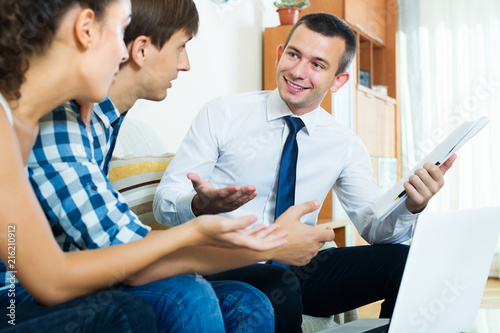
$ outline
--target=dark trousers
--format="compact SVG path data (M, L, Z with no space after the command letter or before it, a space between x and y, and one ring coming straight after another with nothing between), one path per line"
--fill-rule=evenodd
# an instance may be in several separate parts
M242 281L252 285L264 292L269 298L275 310L275 318L276 332L301 332L302 314L325 317L344 312L383 299L380 318L390 318L393 311L409 248L408 246L397 244L381 245L335 248L322 251L306 266L299 267L291 266L291 271L280 266L272 265L257 264L208 276L205 278L210 281L227 280Z
M43 306L37 303L31 302L16 305L14 311L8 309L6 304L0 311L0 332L80 332L84 333L101 332L146 333L152 333L157 332L155 316L153 311L149 305L140 299L128 293L115 291L103 290L97 293L80 297L64 303L50 307ZM16 301L20 301L22 297L30 296L20 285L16 291Z

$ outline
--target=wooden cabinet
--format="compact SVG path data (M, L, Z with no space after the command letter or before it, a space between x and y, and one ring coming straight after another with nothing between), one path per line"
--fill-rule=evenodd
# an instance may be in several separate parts
M365 144L371 156L376 157L396 157L396 121L395 100L385 97L378 96L363 87L357 90L356 125L355 131Z
M366 34L380 44L385 44L386 30L386 5L385 0L345 0L345 20L350 24Z
M400 179L400 157L399 120L396 66L396 41L398 6L398 0L313 0L308 8L302 11L301 15L317 12L326 12L337 16L345 20L355 32L358 42L358 48L352 69L351 76L354 86L352 94L352 129L363 141L367 147L372 158L375 172L386 175L393 173L394 179ZM292 26L281 26L265 29L263 51L263 89L272 90L276 88L275 67L277 46L284 43ZM338 205L334 197L330 192L319 214L320 222L343 223L344 221L335 220L333 213ZM332 94L327 94L321 105L326 110L332 114ZM366 86L360 85L360 74L370 76ZM386 94L373 90L373 86L384 86L388 89ZM391 161L390 168L381 167L380 161Z
M380 136L379 137L380 142L379 145L380 150L379 151L381 157L389 157L396 158L397 156L396 149L397 145L396 143L397 139L396 134L396 110L395 103L385 100L384 103L384 107L381 115L379 119Z
M362 91L356 91L357 98L356 100L357 106L355 110L356 114L356 124L355 131L362 140L363 141L371 156L379 156L379 143L378 139L380 130L378 124L379 120L378 118L383 108L383 102L376 99L373 95Z

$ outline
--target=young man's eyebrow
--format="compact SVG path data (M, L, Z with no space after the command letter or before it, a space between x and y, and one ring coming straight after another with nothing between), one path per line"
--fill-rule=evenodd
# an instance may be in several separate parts
M300 50L293 46L289 45L288 44L287 49L290 49L294 51L299 54L301 54Z
M319 57L314 57L313 59L317 61L325 63L328 67L330 66L330 62L327 60L323 58ZM300 51L300 50L293 46L289 45L288 44L287 49L290 49L299 54L303 54Z
M320 57L315 57L314 59L320 62L326 63L324 64L328 67L330 67L330 65L329 61Z
M193 39L193 36L190 37L182 40L181 39L181 44L186 44Z

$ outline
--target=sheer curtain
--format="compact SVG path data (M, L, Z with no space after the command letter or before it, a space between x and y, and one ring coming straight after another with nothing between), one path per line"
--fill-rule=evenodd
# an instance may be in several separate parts
M491 118L490 124L459 151L457 161L445 178L446 184L442 191L430 202L429 210L460 209L500 205L500 0L400 0L400 15L398 39L399 45L399 91L401 104L403 164L404 172L408 170L446 136L463 122L473 120L485 115ZM490 275L500 277L500 259L497 253ZM500 244L496 251L500 252Z

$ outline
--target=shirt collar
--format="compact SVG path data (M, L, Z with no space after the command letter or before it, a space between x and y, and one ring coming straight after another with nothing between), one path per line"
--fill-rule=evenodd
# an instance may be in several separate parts
M106 97L105 100L99 103L94 104L94 106L93 110L95 114L99 119L105 123L108 123L109 125L113 124L116 120L120 118L120 114L118 110L113 103L109 98L110 97Z
M286 103L280 97L278 89L275 89L270 95L267 102L267 118L268 122L287 116L294 116ZM304 128L304 132L309 135L311 135L315 128L318 120L319 114L322 109L319 105L319 107L299 117L305 124Z

